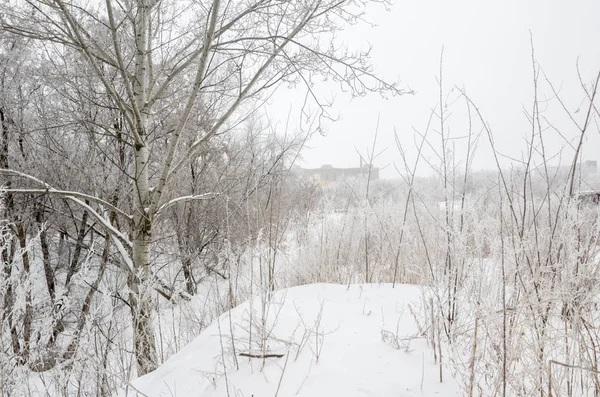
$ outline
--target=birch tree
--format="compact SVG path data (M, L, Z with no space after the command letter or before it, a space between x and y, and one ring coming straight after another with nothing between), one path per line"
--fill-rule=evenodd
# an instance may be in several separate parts
M91 81L84 95L90 106L107 107L118 113L122 128L106 123L98 123L96 132L105 140L122 140L133 164L123 171L130 184L127 200L112 203L89 192L57 189L37 177L18 170L4 168L1 173L14 180L9 194L44 194L61 197L84 208L92 219L107 231L119 253L129 281L129 302L131 309L134 349L139 376L152 371L158 364L152 320L153 304L151 251L155 226L171 206L202 198L202 194L171 198L170 190L176 178L215 135L226 133L282 84L305 86L309 98L322 108L319 99L312 89L316 76L337 82L354 96L374 92L398 95L406 92L396 84L390 84L376 76L370 64L368 53L350 51L334 44L337 34L345 25L360 22L369 3L384 3L388 0L211 0L106 0L102 1L64 0L12 0L0 5L0 29L4 32L35 40L54 68L53 72L62 75L65 82L73 78L70 62L55 62L51 53L85 64L87 78ZM108 220L108 213L118 214L119 222ZM192 143L183 145L191 137Z

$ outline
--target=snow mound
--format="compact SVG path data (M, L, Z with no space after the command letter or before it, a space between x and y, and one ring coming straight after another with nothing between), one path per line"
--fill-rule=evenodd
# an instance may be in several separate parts
M350 286L323 284L317 284L291 288L277 292L270 297L256 297L224 314L188 345L153 372L135 380L120 396L178 397L249 396L263 397L272 396L326 397L337 396L462 396L456 382L444 370L444 383L439 383L439 367L433 363L433 354L410 311L421 312L420 290L416 287L404 285L356 285Z

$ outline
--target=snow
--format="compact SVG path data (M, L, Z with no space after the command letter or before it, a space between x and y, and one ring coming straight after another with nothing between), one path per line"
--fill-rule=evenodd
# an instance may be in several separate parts
M461 396L460 388L445 368L443 384L439 382L439 365L434 363L433 352L413 315L421 311L421 292L418 287L405 285L350 285L314 284L289 289L253 298L221 316L195 339L153 372L135 380L119 396L181 397L194 396L208 397L225 396L297 396L301 397L360 396ZM239 353L283 355L278 358L242 358Z

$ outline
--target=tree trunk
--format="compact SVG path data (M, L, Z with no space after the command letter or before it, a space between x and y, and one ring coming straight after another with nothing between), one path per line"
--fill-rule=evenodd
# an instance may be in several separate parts
M21 348L17 329L14 323L13 315L14 298L12 276L12 263L14 258L15 246L15 242L12 238L2 249L2 261L4 262L3 271L3 276L6 281L6 285L3 300L3 304L2 321L7 320L10 331L11 339L11 343L14 355L19 355Z
M80 228L78 232L78 235L74 252L68 271L66 277L65 284L65 288L69 289L71 279L79 269L79 261L81 254L81 252L86 234L87 223L88 215L88 211L83 211L82 219ZM89 204L88 200L85 204Z
M51 262L50 252L48 244L48 240L46 231L46 227L43 223L43 208L39 207L36 211L36 220L38 224L40 242L42 253L42 259L46 283L52 306L54 305L55 297L55 276L54 271L52 267Z
M197 292L197 290L193 275L191 264L191 259L189 255L190 254L186 254L182 261L182 268L185 280L186 292L190 295L195 295Z
M151 233L151 222L149 221L143 222L142 227L134 233L136 233L133 244L133 258L134 268L136 273L130 276L129 280L130 294L130 302L133 325L134 350L138 366L138 375L140 376L148 373L154 370L157 365L157 355L154 332L154 326L152 322L152 298L150 285L150 255Z
M18 355L21 349L18 332L13 319L13 308L14 304L12 272L12 264L16 250L15 241L8 234L2 236L3 242L1 253L1 259L4 264L3 269L3 275L6 285L3 300L3 304L2 321L6 320L9 324L13 354ZM0 124L2 135L2 142L0 146L0 168L9 168L9 130L8 119L5 109L0 106ZM4 219L10 221L14 221L14 203L12 194L9 191L4 197ZM11 181L7 180L5 188L11 189Z
M192 227L193 212L191 204L188 208L187 213L186 226L183 232L180 228L177 235L180 253L183 257L182 262L182 269L184 276L186 288L186 292L190 295L194 295L197 293L197 289L193 274L189 236L191 232ZM190 163L190 173L191 177L190 182L190 195L196 195L196 173L194 164Z
M186 292L190 295L195 295L197 291L195 281L193 275L190 247L189 236L190 219L192 219L192 212L191 210L187 212L188 218L187 216L186 226L184 230L178 229L177 232L177 236L179 251L181 257L182 267L186 288Z
M44 265L44 274L46 277L46 285L48 289L48 295L50 295L50 302L54 305L54 299L56 296L56 287L54 283L54 269L52 269L52 265L50 259L50 249L48 246L48 237L46 234L46 228L39 222L40 240L40 244L42 248L42 262Z
M154 326L152 322L152 296L150 264L150 251L152 240L152 220L148 212L150 204L150 194L148 174L148 167L149 151L147 146L138 144L135 148L135 168L134 189L135 193L134 210L134 220L132 258L134 274L129 277L130 299L133 327L134 350L138 366L138 375L141 376L154 370L157 365L157 353L154 334Z
M154 370L157 365L157 354L152 317L153 306L152 302L150 268L150 249L152 241L152 220L149 211L151 206L149 176L148 170L150 153L147 144L147 109L146 109L149 61L148 54L148 33L151 9L157 2L139 0L137 6L137 12L135 18L135 73L132 83L135 102L134 117L135 121L134 132L134 176L133 180L134 204L132 260L134 274L130 275L129 280L134 347L139 377Z
M24 273L24 277L26 286L25 291L25 312L23 318L23 343L20 360L20 363L24 364L29 361L30 349L32 317L31 297L30 278L30 262L29 253L27 247L26 236L22 221L17 221L16 228L22 254L21 253Z

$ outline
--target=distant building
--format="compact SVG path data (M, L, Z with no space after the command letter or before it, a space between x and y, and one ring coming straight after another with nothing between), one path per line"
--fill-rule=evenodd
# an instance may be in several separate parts
M327 185L331 183L341 181L352 178L364 178L373 181L379 179L379 168L368 165L362 165L361 167L347 168L337 168L330 165L324 165L319 168L312 169L308 168L295 167L291 170L305 178L313 180L318 182L322 185Z
M577 192L575 196L579 201L579 203L589 205L596 205L600 204L600 191L580 191L582 192Z
M588 160L583 162L581 167L581 171L583 175L589 175L591 174L596 175L597 173L597 161L593 160Z
M570 179L574 176L574 181L576 190L587 191L600 191L600 180L598 170L598 165L596 160L586 160L578 163L574 175L573 175L572 164L568 163L560 166L547 166L548 173L552 180L552 183L558 186L564 186L564 184L569 183Z

